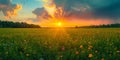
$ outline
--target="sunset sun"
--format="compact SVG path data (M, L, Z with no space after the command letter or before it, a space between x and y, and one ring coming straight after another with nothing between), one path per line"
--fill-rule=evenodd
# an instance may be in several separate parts
M61 27L62 27L62 22L58 22L57 21L56 26Z

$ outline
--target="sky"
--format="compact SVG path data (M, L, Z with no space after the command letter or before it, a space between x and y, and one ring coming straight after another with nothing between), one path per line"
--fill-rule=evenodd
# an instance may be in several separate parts
M81 26L92 25L109 24L116 23L120 23L120 0L0 0L0 20L5 20L19 22L24 22L32 24L37 24L41 26L46 26L50 27L53 26L57 26L57 23L61 23L64 26Z

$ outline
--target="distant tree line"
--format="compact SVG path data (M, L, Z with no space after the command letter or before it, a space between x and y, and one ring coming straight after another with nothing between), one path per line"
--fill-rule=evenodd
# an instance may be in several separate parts
M76 26L76 28L120 28L120 24L118 23L114 24L108 24L104 25L106 24L101 25L97 25L85 26Z
M0 28L40 28L40 26L39 25L29 24L28 24L24 22L18 22L6 21L1 21L0 19Z

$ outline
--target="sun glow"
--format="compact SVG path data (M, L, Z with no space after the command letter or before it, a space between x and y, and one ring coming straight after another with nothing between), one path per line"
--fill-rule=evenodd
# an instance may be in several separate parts
M58 27L62 27L62 23L61 22L57 22L56 24Z

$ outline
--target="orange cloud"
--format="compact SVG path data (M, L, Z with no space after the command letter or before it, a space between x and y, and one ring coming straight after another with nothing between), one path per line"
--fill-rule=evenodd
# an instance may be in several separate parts
M6 18L11 18L13 16L17 16L18 12L18 11L22 9L22 6L18 4L13 8L9 8L8 6L8 9L5 9L5 13L4 11Z
M10 17L15 16L19 13L17 12L22 9L22 5L18 4L13 4L12 5L11 0L5 0L3 1L4 0L0 1L0 12L1 10L6 18L12 18ZM5 2L5 3L4 4L4 2Z

